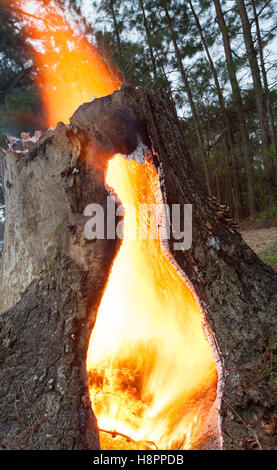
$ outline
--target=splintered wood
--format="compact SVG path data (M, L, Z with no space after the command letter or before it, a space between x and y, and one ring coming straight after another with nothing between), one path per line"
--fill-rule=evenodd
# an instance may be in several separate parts
M137 441L131 438L131 437L115 431L111 431L99 429L100 444L101 450L158 450L157 446L154 442L150 441Z

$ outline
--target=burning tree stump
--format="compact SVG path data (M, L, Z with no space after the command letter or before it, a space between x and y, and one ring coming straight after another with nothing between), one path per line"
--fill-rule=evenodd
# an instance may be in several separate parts
M204 448L234 449L244 447L270 448L274 432L275 398L266 376L262 374L269 349L276 338L277 274L262 262L246 244L229 221L220 214L213 201L208 200L200 182L195 179L191 161L185 146L175 110L170 100L162 91L154 92L145 89L125 87L111 95L82 105L72 117L70 128L59 124L54 132L49 131L29 153L17 162L11 153L4 158L7 221L5 231L5 243L1 269L2 288L1 305L1 357L2 371L0 393L1 400L0 439L3 448L98 448L97 429L89 404L85 363L87 345L107 276L118 245L116 240L86 241L83 236L84 207L91 202L100 202L105 208L107 191L104 185L104 173L108 160L116 153L130 154L142 145L153 150L153 162L159 173L162 195L166 204L193 204L193 244L188 251L174 251L174 233L165 248L167 255L186 280L199 304L203 315L203 327L217 364L218 380L217 400L212 410Z
M93 200L105 207L107 191L104 185L103 173L95 168L90 169L78 158L82 152L67 135L67 128L60 123L54 131L48 131L28 154L17 159L13 152L6 154L3 160L6 210L5 246L1 263L1 277L0 356L1 369L0 382L0 449L98 449L99 445L95 418L91 409L88 392L86 366L86 350L100 299L117 246L117 240L98 240L94 243L88 243L83 234L83 209Z

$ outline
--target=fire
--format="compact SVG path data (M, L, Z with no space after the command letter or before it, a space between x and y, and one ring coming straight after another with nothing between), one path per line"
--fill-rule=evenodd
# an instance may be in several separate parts
M87 361L92 407L97 417L99 428L110 432L100 432L101 448L131 448L188 449L195 448L201 444L202 431L216 397L217 376L214 359L202 329L200 308L191 291L168 258L159 240L149 237L145 239L124 239L115 261L100 305L87 356ZM36 62L40 70L39 79L42 88L49 125L53 126L60 120L66 122L81 103L111 93L120 87L119 75L104 61L86 39L72 29L59 8L52 1L49 6L40 1L11 1L14 8L21 11L21 17L37 49ZM130 162L117 155L110 162L106 178L107 184L112 187L126 208L124 223L125 234L133 229L132 225L138 216L139 203L155 203L158 176L151 162L141 164L134 161ZM131 445L121 435L121 441L112 437L113 432L131 437ZM136 208L135 220L128 204Z
M49 126L54 126L60 121L67 122L79 105L92 99L110 94L120 88L121 82L118 74L111 65L105 62L78 29L73 29L66 19L65 14L57 4L43 0L10 0L10 8L19 15L29 42L35 50L35 61L38 69L37 76L37 82L42 91L43 102ZM72 23L75 18L71 17Z
M135 441L154 441L159 449L190 448L199 435L199 431L215 398L216 371L211 351L202 331L200 310L190 290L166 256L158 238L148 236L147 239L125 239L116 258L98 313L96 324L92 333L87 361L91 385L91 398L100 429L113 430L132 437ZM125 229L134 234L135 229L131 225L138 222L133 215L132 207L136 207L136 217L139 218L139 204L154 204L157 175L152 164L148 161L143 165L134 161L130 163L118 155L110 162L106 180L126 206L125 217ZM108 436L102 435L103 441Z

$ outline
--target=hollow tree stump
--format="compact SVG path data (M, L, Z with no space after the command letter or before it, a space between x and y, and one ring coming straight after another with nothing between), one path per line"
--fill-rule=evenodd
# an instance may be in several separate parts
M6 154L3 160L6 210L5 243L1 264L0 367L0 449L99 449L98 433L95 418L91 409L88 391L86 367L86 353L89 339L102 293L117 247L117 240L100 240L90 243L84 238L84 208L92 201L99 202L105 209L107 192L104 184L102 172L94 168L89 168L78 158L82 150L74 145L67 135L67 128L60 123L54 132L48 131L27 155L17 161L13 153Z
M235 449L244 446L272 447L272 434L265 433L264 424L273 423L276 412L276 397L266 378L259 373L266 352L276 339L277 274L260 260L231 226L220 217L195 177L190 158L185 146L175 109L165 93L124 86L112 95L82 105L72 117L70 129L59 124L54 132L48 132L30 152L17 163L10 154L4 158L7 221L5 231L5 242L1 268L1 320L0 440L4 448L98 448L97 428L89 405L85 364L87 344L108 273L118 245L117 241L108 240L86 241L83 236L83 207L92 202L100 202L105 208L107 191L104 185L104 172L109 158L115 153L132 153L141 142L153 149L155 165L159 172L163 199L168 204L193 204L193 244L188 251L175 251L173 233L165 249L170 259L186 279L202 310L204 330L216 358L218 371L218 396L213 415L214 428L206 444L207 448Z

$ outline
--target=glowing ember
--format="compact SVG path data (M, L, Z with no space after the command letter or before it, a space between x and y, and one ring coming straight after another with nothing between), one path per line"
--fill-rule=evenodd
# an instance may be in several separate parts
M216 395L217 374L213 357L202 330L200 309L189 288L166 256L159 241L149 238L133 240L124 239L112 269L98 313L96 324L92 334L87 359L92 406L98 420L99 428L129 436L138 443L136 448L196 448L201 442L201 433ZM40 80L50 126L55 125L60 120L67 121L79 105L96 97L108 94L119 88L120 82L114 70L103 61L87 40L74 32L53 3L47 6L37 1L29 1L10 2L17 8L33 15L22 15L33 41L40 41L40 46L36 58L40 71ZM118 155L110 162L106 181L115 191L126 208L124 223L125 231L132 231L133 217L127 205L132 204L138 210L139 203L155 203L158 177L151 163L147 160L144 165L135 161L129 162ZM102 432L101 437L101 448L119 448L121 444L112 437L112 433ZM134 443L130 446L125 438L124 448L135 448ZM40 16L44 21L38 21L34 16Z

